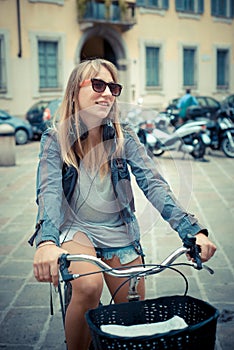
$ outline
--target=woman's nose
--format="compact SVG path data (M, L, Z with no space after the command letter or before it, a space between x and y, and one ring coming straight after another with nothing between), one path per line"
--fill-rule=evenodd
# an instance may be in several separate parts
M101 94L106 95L112 96L112 94L108 85L107 85L103 93Z

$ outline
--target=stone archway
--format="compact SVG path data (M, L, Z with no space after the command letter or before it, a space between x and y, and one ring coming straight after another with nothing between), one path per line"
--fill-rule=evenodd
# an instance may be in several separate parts
M90 38L84 43L84 44L80 53L80 60L81 60L92 57L101 57L106 59L110 61L118 67L117 58L115 53L109 41L102 37L98 36L94 36Z
M120 33L111 28L106 25L99 25L86 30L83 34L78 44L76 52L76 63L77 63L86 58L91 57L101 57L109 60L117 66L119 73L119 77L120 83L124 85L123 93L121 95L120 100L125 102L129 102L130 91L129 86L129 66L127 58L127 49L123 41Z

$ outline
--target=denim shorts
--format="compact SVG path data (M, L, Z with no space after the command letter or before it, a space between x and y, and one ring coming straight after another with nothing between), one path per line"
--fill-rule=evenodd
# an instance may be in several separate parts
M117 256L119 258L120 262L122 265L127 264L133 261L139 256L145 257L141 246L139 242L134 242L134 243L128 246L123 247L109 248L95 248L97 255L98 258L103 258L101 259L109 260L113 258L113 256Z

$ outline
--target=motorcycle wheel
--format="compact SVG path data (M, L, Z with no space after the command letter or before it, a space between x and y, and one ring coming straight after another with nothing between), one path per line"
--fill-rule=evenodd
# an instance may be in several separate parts
M221 144L221 148L225 155L230 158L234 158L234 149L230 143L229 139L227 138L229 137L225 137L222 141ZM234 137L232 133L232 138L234 143Z
M164 152L164 150L162 150L159 148L155 148L148 146L147 148L146 146L147 152L147 153L152 159L154 156L158 157L156 156L161 156Z
M157 157L160 156L164 153L164 150L158 149L153 149L152 153L154 154L152 155Z
M190 154L194 157L192 158L198 159L203 158L205 154L206 148L205 144L203 143L201 139L197 138L198 139L194 139L193 142L194 149L192 153Z

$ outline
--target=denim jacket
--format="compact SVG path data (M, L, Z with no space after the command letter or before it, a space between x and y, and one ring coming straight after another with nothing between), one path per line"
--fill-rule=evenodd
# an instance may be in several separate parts
M124 140L123 153L121 159L113 159L110 163L112 184L118 203L120 214L126 226L127 232L133 241L140 241L140 229L135 214L134 200L129 169L134 176L138 185L146 197L159 212L161 215L179 235L183 240L188 233L194 235L201 231L208 236L207 230L202 227L194 216L184 210L174 196L168 184L158 171L154 162L147 154L144 146L140 143L139 139L132 129L126 124L123 128ZM31 245L36 238L36 246L43 241L50 240L59 245L59 241L60 229L64 222L66 213L69 206L63 193L62 180L62 171L63 163L61 157L60 147L55 133L48 130L43 135L41 141L41 148L37 176L37 198L38 210L36 231L29 241Z

